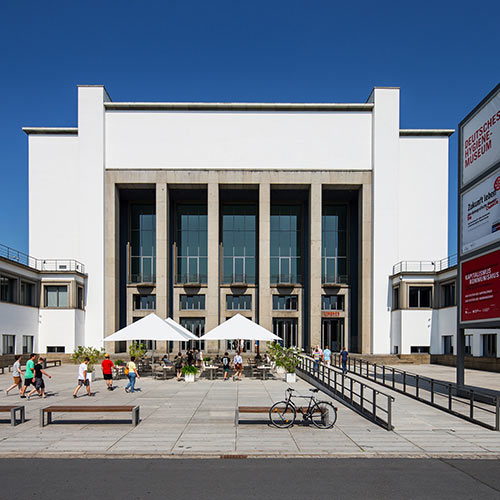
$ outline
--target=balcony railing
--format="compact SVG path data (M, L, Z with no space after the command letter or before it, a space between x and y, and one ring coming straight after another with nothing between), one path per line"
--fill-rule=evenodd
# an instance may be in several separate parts
M393 275L404 272L422 272L433 273L442 271L454 266L457 265L457 254L455 254L437 261L401 261L393 266Z
M348 276L346 275L332 274L325 274L327 275L322 275L322 284L325 285L333 285L348 284Z
M0 245L0 256L6 259L26 266L41 272L47 271L64 272L77 272L85 274L85 265L78 261L73 259L38 259L24 253L1 244Z
M193 285L199 285L207 283L207 275L199 273L183 273L181 274L177 274L176 279L176 284Z
M271 275L271 283L273 283L279 285L289 285L300 284L302 283L302 279L301 275L282 273L281 273L277 275Z

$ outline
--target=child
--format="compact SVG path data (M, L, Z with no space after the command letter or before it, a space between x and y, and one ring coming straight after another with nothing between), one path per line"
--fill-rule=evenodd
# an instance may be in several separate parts
M73 394L73 398L77 398L77 394L81 386L84 385L86 388L88 396L93 396L90 389L90 382L87 369L88 369L89 358L85 357L83 362L79 365L78 380L78 384Z
M43 366L44 358L40 357L37 364L35 364L34 369L35 388L28 394L28 401L35 392L44 399L46 397L45 390L45 384L43 379L43 375L47 375L50 379L51 377L44 369L43 371Z
M224 356L222 359L222 365L224 373L224 381L226 381L227 380L229 375L230 359L228 355L228 352L225 352Z

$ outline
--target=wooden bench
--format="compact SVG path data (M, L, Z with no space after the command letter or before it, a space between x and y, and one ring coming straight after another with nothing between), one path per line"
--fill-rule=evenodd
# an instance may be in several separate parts
M0 412L10 412L11 425L14 426L17 424L16 413L19 413L19 417L20 423L25 423L25 407L22 405L2 405L0 408Z
M50 366L54 366L54 367L58 366L62 366L62 361L58 359L59 360L46 360L45 363L45 368L46 366L48 369L50 363Z
M241 413L248 414L255 414L257 413L262 414L264 413L268 415L270 411L271 407L267 406L240 406L236 408L235 417L235 426L237 427L239 422ZM296 407L297 412L297 416L301 415L301 413L307 413L307 407ZM259 420L255 422L260 422Z
M132 412L132 425L137 426L139 422L139 406L125 405L110 405L92 406L88 405L84 406L83 405L65 406L62 405L58 406L50 406L40 409L40 426L43 427L48 424L52 423L52 413L60 412L61 413L76 413L80 412L89 413L105 413L128 412ZM45 421L45 415L47 415L47 419Z

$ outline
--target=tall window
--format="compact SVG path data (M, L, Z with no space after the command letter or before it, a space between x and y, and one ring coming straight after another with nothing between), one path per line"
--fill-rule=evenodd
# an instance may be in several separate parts
M206 205L177 205L177 283L199 283L203 284L207 283L207 209Z
M190 295L180 294L180 310L205 310L205 295Z
M323 283L347 283L348 279L347 272L347 209L346 205L326 205L323 207L322 222L322 279Z
M198 337L201 337L205 332L205 318L180 318L180 324L192 333ZM193 349L205 350L205 341L191 341L189 342L181 342L181 349L184 350L188 347L189 343Z
M482 355L485 357L497 357L497 334L485 334L481 335L482 341Z
M396 310L399 309L399 300L400 288L401 287L397 286L393 288L392 293L392 310Z
M298 346L298 336L297 332L298 326L298 322L296 318L273 318L273 333L277 335L283 340L281 342L284 347Z
M470 335L465 335L465 355L472 355L472 341L473 335L469 334Z
M442 337L443 341L443 354L453 354L453 336L451 335L446 335Z
M5 354L15 354L15 336L13 335L3 335L2 338L2 353Z
M301 207L298 205L272 205L271 210L271 257L270 261L271 283L286 283L293 284L302 282L301 235Z
M32 336L25 336L24 334L23 338L23 342L22 353L25 354L29 354L33 352L34 352L34 337Z
M340 311L344 310L344 295L322 295L322 311L329 311L333 310L336 311Z
M77 308L83 310L84 308L84 296L83 291L84 291L83 287L79 286L77 288Z
M15 299L16 295L16 279L4 276L0 276L0 300L3 301L12 303L16 301Z
M252 304L252 296L248 294L246 295L226 295L226 310L251 310Z
M140 295L136 294L134 297L134 310L154 310L156 307L156 294L146 295Z
M131 272L130 281L134 283L154 283L156 280L156 229L155 206L152 204L133 204L131 207Z
M25 282L21 282L21 303L22 305L33 306L34 304L34 291L35 287L34 284Z
M454 282L452 283L445 284L442 286L443 300L443 307L448 307L457 305L456 304L455 288L455 284Z
M296 311L298 308L298 300L297 295L273 295L273 310L287 310Z
M409 286L409 308L428 308L432 307L432 287L428 286L421 287L415 286Z
M60 308L64 308L68 307L68 300L67 285L59 286L45 285L44 289L45 291L45 298L44 302L46 307Z
M236 283L245 283L254 284L256 280L256 205L224 205L222 209L222 233L223 255L223 283L227 284Z

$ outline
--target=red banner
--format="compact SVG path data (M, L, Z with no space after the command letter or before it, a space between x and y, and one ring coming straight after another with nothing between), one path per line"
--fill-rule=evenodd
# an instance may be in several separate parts
M462 301L461 318L462 322L482 320L492 320L500 318L500 250L487 254L462 263Z

